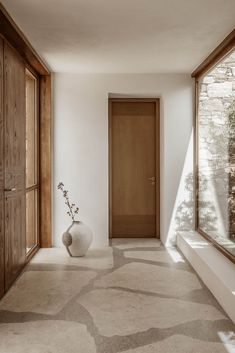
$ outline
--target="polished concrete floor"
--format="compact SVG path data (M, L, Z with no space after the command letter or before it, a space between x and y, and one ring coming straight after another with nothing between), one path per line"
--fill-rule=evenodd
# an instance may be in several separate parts
M136 240L115 240L112 247L102 250L90 250L85 258L69 258L64 249L43 249L35 256L22 275L0 303L0 353L114 353L118 352L139 353L235 353L235 327L186 261L176 249L165 249L157 240Z

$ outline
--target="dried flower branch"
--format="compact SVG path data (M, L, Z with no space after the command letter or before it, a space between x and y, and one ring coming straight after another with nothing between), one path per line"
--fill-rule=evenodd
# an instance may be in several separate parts
M79 208L77 207L76 207L75 203L70 203L68 192L69 191L64 189L64 184L61 182L60 181L57 187L58 190L61 190L62 194L62 195L65 199L65 205L68 207L69 211L67 211L67 213L72 219L72 221L75 221L76 216L79 212Z

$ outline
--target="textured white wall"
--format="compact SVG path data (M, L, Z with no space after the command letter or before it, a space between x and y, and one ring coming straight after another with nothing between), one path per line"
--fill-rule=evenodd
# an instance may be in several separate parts
M69 219L66 215L65 208L61 196L56 190L56 185L62 180L70 191L71 196L74 201L79 200L80 212L80 219L89 224L94 233L93 247L108 246L108 96L135 97L160 97L161 101L161 239L166 244L175 243L175 229L172 224L175 211L177 194L180 183L192 130L193 102L193 87L190 75L136 74L55 74L54 79L54 182L54 246L61 246L61 234L70 223Z

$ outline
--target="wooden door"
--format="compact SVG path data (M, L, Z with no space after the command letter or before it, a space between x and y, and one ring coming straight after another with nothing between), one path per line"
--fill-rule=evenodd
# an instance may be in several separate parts
M110 232L113 237L152 237L159 236L159 113L158 100L110 100L110 172L111 176L110 181Z
M4 140L5 174L5 290L7 290L18 275L25 263L26 259L25 226L25 222L26 218L25 213L25 66L16 52L9 46L5 43L4 48Z
M3 41L0 37L0 298L3 296L4 292L4 154L3 131Z

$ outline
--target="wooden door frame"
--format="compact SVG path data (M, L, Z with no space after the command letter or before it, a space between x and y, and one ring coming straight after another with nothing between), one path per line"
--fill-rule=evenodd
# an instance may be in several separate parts
M39 131L39 139L40 149L39 153L40 159L39 163L40 183L39 189L40 197L40 227L39 231L40 243L40 247L52 247L52 163L52 108L51 99L52 93L51 84L51 72L48 66L43 61L1 3L0 4L0 37L19 54L23 60L26 68L31 69L39 76L39 122L40 126ZM37 247L26 260L30 259L38 249Z
M112 131L113 127L112 120L113 117L112 112L112 103L117 102L150 102L155 103L156 109L155 121L156 131L156 179L158 182L156 185L156 232L155 237L160 239L160 98L109 98L108 103L108 165L109 163L108 170L108 179L109 187L108 185L109 211L109 239L113 239L112 230L112 210L113 210L112 206L113 202L112 197L112 189L113 185L112 180Z

